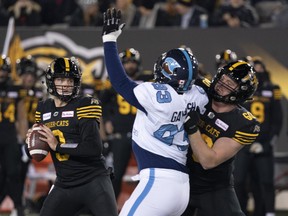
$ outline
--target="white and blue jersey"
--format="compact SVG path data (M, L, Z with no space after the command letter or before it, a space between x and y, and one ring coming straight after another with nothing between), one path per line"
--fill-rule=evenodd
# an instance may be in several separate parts
M176 170L187 173L186 162L186 157L188 146L188 139L184 131L183 123L188 113L198 107L200 112L204 112L204 106L208 102L208 98L201 87L193 85L192 89L180 96L170 85L149 82L138 84L133 81L127 76L119 58L117 48L115 42L105 42L104 49L106 65L110 80L116 91L120 94L132 105L138 109L133 127L133 133L132 137L133 143L133 150L135 154L139 170L147 168L160 168Z
M186 157L188 145L188 139L183 127L183 123L188 113L198 107L202 108L207 103L207 97L199 91L197 87L193 86L191 90L180 96L170 85L147 82L139 85L134 88L134 94L143 109L138 109L135 121L133 127L133 133L132 137L133 143L133 149L135 153L140 170L151 167L160 168L174 169L182 172L186 172Z

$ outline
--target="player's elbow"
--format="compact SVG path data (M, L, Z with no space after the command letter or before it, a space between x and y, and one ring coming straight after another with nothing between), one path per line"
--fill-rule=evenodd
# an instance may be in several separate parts
M219 165L216 163L216 161L210 159L206 160L208 159L202 159L204 160L200 160L200 163L202 167L204 170L208 170L216 167L217 166Z

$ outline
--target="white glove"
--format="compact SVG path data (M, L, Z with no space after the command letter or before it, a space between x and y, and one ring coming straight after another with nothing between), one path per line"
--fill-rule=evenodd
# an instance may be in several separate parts
M21 145L21 154L22 152L21 160L25 163L29 161L30 160L26 153L25 147L25 143L24 145Z
M262 143L256 142L254 143L250 146L249 152L256 154L262 153L264 150L262 145L260 144Z

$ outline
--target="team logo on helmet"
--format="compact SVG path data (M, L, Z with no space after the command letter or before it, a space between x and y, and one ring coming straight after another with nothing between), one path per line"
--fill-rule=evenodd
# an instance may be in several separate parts
M174 60L176 59L170 58L169 57L165 59L165 61L162 66L163 70L162 71L163 75L169 79L171 79L171 75L173 75L176 68L180 68L180 66L178 62L176 61Z

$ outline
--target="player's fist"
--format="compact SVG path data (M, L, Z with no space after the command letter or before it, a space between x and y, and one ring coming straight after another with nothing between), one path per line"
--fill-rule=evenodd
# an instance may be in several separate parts
M197 124L199 120L199 116L197 112L198 111L190 111L188 114L188 115L185 120L184 124L184 128L186 132L190 135L196 133L198 129Z
M103 42L110 41L116 41L118 37L121 33L125 25L125 23L124 23L120 25L121 15L121 11L114 8L110 9L108 9L103 15L103 21L104 19L102 35L103 37Z

